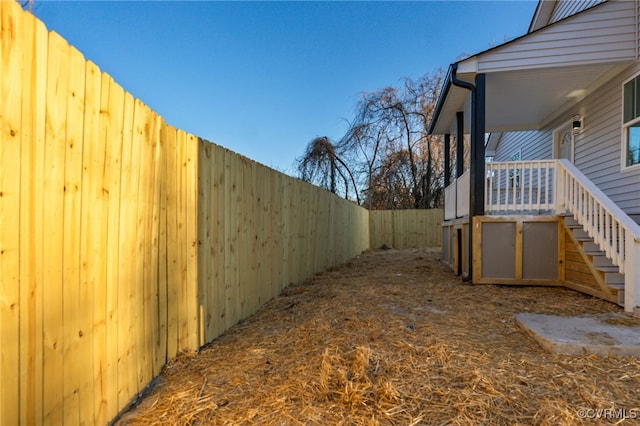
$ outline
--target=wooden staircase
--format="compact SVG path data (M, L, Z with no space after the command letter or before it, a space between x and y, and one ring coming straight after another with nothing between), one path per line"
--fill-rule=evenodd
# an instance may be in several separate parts
M565 276L560 278L565 286L589 293L624 306L626 312L640 312L640 225L630 217L574 165L565 159L552 160L492 162L486 164L487 182L485 189L485 213L490 214L522 214L528 212L552 212L555 216L570 211L570 216L566 218L566 231L563 237L567 258L563 269Z
M573 246L581 258L571 257L568 253L565 268L571 268L582 271L582 275L567 272L565 279L566 286L618 304L624 307L624 276L612 262L578 222L570 215L563 215L564 225L566 232L567 248L570 252ZM591 275L592 279L585 277L585 273Z

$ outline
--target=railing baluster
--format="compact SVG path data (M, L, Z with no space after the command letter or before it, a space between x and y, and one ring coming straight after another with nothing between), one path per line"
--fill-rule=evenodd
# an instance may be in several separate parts
M617 227L617 221L615 221L613 215L611 218L611 237L610 249L611 257L617 259L618 257L618 250L617 246L618 242Z
M491 211L495 210L495 206L497 202L498 201L493 199L493 193L496 182L496 174L495 167L491 167ZM498 187L499 189L499 184Z
M512 195L513 193L513 186L515 181L515 177L512 174L512 168L509 166L507 166L507 174L506 178L508 179L507 183L508 187L507 200L507 210L508 210L512 207L513 199Z
M605 217L605 211L604 206L600 205L599 216L599 226L601 227L602 231L606 230ZM605 241L605 236L604 232L601 232L603 245L604 245Z
M521 165L518 169L519 179L518 178L519 188L519 194L520 192L519 203L520 209L523 209L525 206L525 174L524 163L521 163Z
M602 214L603 216L603 209L602 205L598 204L597 208L596 225L596 229L598 230L602 230L603 228L603 222L602 224L603 219ZM596 235L596 241L600 247L604 245L603 236L602 232L597 232Z
M567 208L572 210L570 211L575 214L574 210L575 206L574 200L574 196L572 192L571 183L571 177L568 173L564 172L564 176L566 189L566 194L567 200L566 198Z
M516 162L516 166L513 170L513 205L511 209L511 210L516 211L518 210L518 183L519 176L515 175L518 169L517 164Z
M528 171L528 201L527 205L529 211L533 209L533 201L532 197L533 191L533 168L529 164Z
M505 195L504 193L505 200L504 204L505 206L505 210L508 210L510 206L511 201L510 197L511 189L512 182L510 176L509 165L505 163L505 170L504 168L505 176L504 174L505 190Z
M610 254L609 244L610 246L610 241L609 234L610 236L609 221L609 215L606 211L604 214L604 231L603 229L605 247L606 247L605 251L607 255L608 258Z
M589 194L585 192L584 196L585 198L585 213L587 228L587 233L592 236L592 226L593 228L592 220L591 207L591 203L590 194Z
M558 201L560 200L559 195L561 193L566 195L565 180L564 174L560 171L560 167L558 167L554 162L553 168L549 170L553 172L553 181L550 174L547 174L547 178L551 183L548 182L546 186L547 191L551 188L553 192L551 195L553 198L553 209L555 213L560 213L561 209L566 211L566 207L560 205ZM547 192L546 196L547 203L550 203L549 192Z
M539 211L540 210L542 209L541 202L541 194L542 190L541 183L541 176L543 172L543 167L545 166L541 163L540 163L537 168L537 172L536 176L533 177L537 184L536 187L537 188L535 192L536 200L536 207Z
M493 211L492 210L492 191L493 183L491 166L489 163L487 169L488 170L487 175L487 186L485 196L486 204L486 210L489 212Z
M618 262L622 259L624 259L625 253L624 234L624 230L619 226L621 225L617 224L617 244ZM619 266L620 272L620 273L624 273L624 261L622 261Z
M596 231L599 229L598 226L598 217L597 212L598 208L597 207L595 198L591 195L590 198L591 209L592 221L593 230L594 230L593 234L594 240L598 234Z
M586 218L584 214L584 203L583 192L581 187L576 188L578 189L577 193L578 209L580 213L580 217L582 218L583 223L586 222ZM574 186L578 183L574 181Z
M556 205L556 199L557 195L553 188L554 188L553 183L555 179L560 179L560 175L558 173L558 169L555 163L551 164L550 162L546 178L548 182L545 187L547 191L545 195L546 201L550 209L552 205ZM563 177L560 181L562 185L564 181ZM563 191L562 189L557 191Z
M511 201L510 195L511 191L512 181L510 176L509 165L505 164L505 173L504 177L505 183L505 200L504 204L505 206L505 210L509 210Z
M503 175L504 164L501 164L498 171L499 175L499 184L500 196L498 199L500 206L499 210L502 210L504 208L506 193L506 183L505 179Z
M494 208L496 210L500 210L501 202L502 183L501 182L501 167L497 167L494 169L495 173L495 177L494 175L495 183L495 204L496 204Z
M504 174L503 176L504 182L504 201L503 205L505 210L508 210L510 199L511 182L509 176L508 165L505 165L503 170Z

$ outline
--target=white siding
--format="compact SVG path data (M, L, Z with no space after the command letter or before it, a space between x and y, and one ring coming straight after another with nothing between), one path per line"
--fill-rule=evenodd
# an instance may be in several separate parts
M640 169L621 171L622 157L622 83L640 72L640 63L637 63L610 81L586 99L578 106L585 118L585 129L578 137L576 145L576 166L580 169L614 201L629 214L640 214Z
M608 2L590 10L530 34L523 38L478 56L478 72L482 72L590 64L633 60L637 58L636 7L635 2L622 1L620 2Z
M519 131L515 132L504 132L496 149L495 161L510 161L513 156L516 152L521 151L521 159L525 161L531 160L548 159L552 158L551 147L552 149L551 140L552 134L547 131Z
M582 11L600 3L604 2L604 0L559 0L556 4L552 13L549 24L553 23Z
M575 140L575 165L629 215L640 215L640 169L621 171L622 141L621 119L622 109L622 83L640 72L640 63L636 63L614 78L590 95L565 117L560 117L544 129L540 131L514 132L504 132L496 150L495 161L508 161L515 152L522 150L522 160L547 159L552 157L552 138L553 130L570 119L573 112L581 114L585 127Z

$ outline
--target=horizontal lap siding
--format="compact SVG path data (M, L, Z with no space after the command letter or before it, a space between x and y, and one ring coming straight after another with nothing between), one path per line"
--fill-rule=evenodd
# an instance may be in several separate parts
M520 131L516 132L507 132L503 133L496 150L495 161L511 161L516 152L521 151L521 160L527 161L527 160L550 159L552 155L551 152L552 147L551 140L551 133L547 131Z
M640 72L640 65L634 65L613 78L572 109L579 112L584 121L584 129L576 136L575 147L575 163L578 168L624 210L629 214L636 214L640 213L640 174L638 169L621 172L622 138L621 123L622 83ZM495 161L509 161L514 153L522 149L522 160L545 159L552 157L552 139L554 129L569 120L569 113L567 116L556 119L546 128L539 131L504 132L496 150Z
M576 137L576 166L628 214L640 214L640 169L621 171L622 154L622 84L640 72L640 63L630 67L612 79L584 100L576 109L583 115L585 122L585 129Z
M496 151L495 161L508 161L518 149L522 149L523 160L552 158L552 139L554 129L569 121L572 113L580 113L584 123L584 128L575 138L575 165L628 214L640 214L640 173L638 169L621 171L622 149L621 109L622 103L622 86L624 82L640 73L640 65L636 64L626 69L596 90L566 113L566 117L558 117L545 128L540 131L504 133ZM560 35L569 35L573 32L574 42L579 41L575 37L586 36L580 43L583 47L576 48L576 52L584 48L593 49L595 55L601 55L598 46L616 51L617 47L609 44L611 40L597 36L606 28L618 30L615 37L623 35L630 40L635 40L636 32L636 2L614 2L593 9L542 31L543 35L538 36L534 34L533 43L523 47L534 50L530 57L535 57L536 48L552 42L553 38L560 39ZM636 45L624 48L635 57ZM570 2L560 2L559 6L566 7ZM580 30L581 25L592 27L588 29ZM535 45L536 40L542 44ZM607 39L607 43L600 42Z
M490 55L480 56L478 60L478 68L479 72L527 68L577 65L603 62L628 60L636 58L636 19L634 2L621 1L605 4L530 34L516 42L492 50Z

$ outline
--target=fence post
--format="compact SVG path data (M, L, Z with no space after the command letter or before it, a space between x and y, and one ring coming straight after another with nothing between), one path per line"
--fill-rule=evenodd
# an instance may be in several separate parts
M624 272L625 287L624 296L624 310L631 313L640 308L640 240L629 232L625 230L625 249Z

